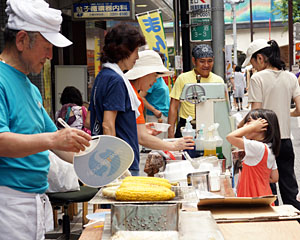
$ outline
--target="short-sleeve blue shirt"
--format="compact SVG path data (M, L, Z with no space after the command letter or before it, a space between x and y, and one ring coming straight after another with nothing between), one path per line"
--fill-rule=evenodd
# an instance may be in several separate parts
M156 109L162 112L162 114L166 117L168 117L169 108L170 104L169 89L164 80L162 77L156 79L156 81L151 88L147 91L146 100ZM153 115L155 114L151 111L147 109L146 112L149 115Z
M22 134L35 134L47 132L53 132L57 130L55 125L43 107L42 102L42 98L38 89L30 81L25 74L2 62L0 62L0 133L7 132ZM0 157L0 186L6 186L16 190L25 192L44 193L48 187L47 177L50 164L48 157L49 153L48 150L22 158L16 158Z
M132 170L139 170L139 150L137 134L137 129L135 113L131 108L131 104L130 100L126 86L122 77L112 70L108 68L103 68L97 76L93 87L91 95L91 99L89 109L91 113L91 123L92 133L103 134L103 130L102 126L104 114L104 111L118 111L116 118L115 123L116 136L122 139L128 143L132 148L134 152L135 157L133 162L129 169ZM95 130L95 124L96 116L99 123L99 131Z

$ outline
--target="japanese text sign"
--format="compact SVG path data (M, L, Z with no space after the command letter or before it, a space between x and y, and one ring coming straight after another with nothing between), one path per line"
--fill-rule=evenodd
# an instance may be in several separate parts
M133 18L131 12L133 11L131 2L129 1L124 0L122 1L114 1L104 2L80 3L75 3L74 2L72 11L73 11L72 15L74 19L91 19L106 18L129 19Z
M146 39L149 49L156 50L164 54L165 58L165 64L168 69L169 65L169 61L168 52L163 25L160 12L158 11L154 11L156 12L148 12L143 15L138 15L137 18L141 29Z

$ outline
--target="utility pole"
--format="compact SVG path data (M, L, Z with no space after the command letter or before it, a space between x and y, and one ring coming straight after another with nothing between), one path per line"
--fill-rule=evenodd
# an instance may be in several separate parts
M293 24L293 0L288 0L288 22L289 40L289 68L290 72L292 70L292 66L294 63L294 48L293 33L294 29Z
M180 57L180 34L179 17L180 16L179 13L180 13L179 8L179 0L173 0L174 18L174 35L175 35L174 39L175 59L175 64L176 62L176 58L179 57ZM175 68L177 67L176 65L174 66L175 72L176 77L181 73L182 69Z
M229 3L230 4L232 9L233 23L233 39L234 45L233 43L234 49L234 64L238 64L237 53L237 38L236 21L236 5L245 1L243 0L226 0L225 3Z
M234 45L233 43L234 47L234 61L233 63L237 65L238 64L237 55L237 38L236 21L236 4L234 3L232 4L231 5L232 9L233 21L233 35Z
M250 37L251 43L253 40L253 19L252 4L252 0L250 0Z
M213 69L214 73L220 76L224 79L225 71L225 58L224 54L225 48L225 40L224 19L224 2L219 0L212 0L211 2L212 16L211 15L212 23L212 46L214 53L214 67Z

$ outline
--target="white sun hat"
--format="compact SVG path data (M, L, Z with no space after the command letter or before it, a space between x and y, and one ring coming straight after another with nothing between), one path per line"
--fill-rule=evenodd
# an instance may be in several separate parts
M126 73L125 76L130 80L134 80L152 73L158 73L158 77L169 76L173 74L175 72L169 70L165 67L159 54L153 50L145 50L138 53L139 54L139 58L136 62L133 68Z
M244 67L248 65L251 59L253 54L262 49L266 47L270 47L270 44L268 44L268 41L264 39L257 39L250 43L250 44L247 50L246 57L246 58L243 64L242 63L242 67Z
M5 11L8 16L7 28L14 30L23 30L27 31L40 32L41 35L53 45L59 47L64 47L68 46L73 43L65 37L60 33L59 33L62 21L61 11L53 8L50 8L48 3L43 0L7 0L7 7Z

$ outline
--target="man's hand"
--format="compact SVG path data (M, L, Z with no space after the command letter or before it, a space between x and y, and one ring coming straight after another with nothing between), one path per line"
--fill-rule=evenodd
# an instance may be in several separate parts
M153 111L154 115L158 118L161 118L162 114L162 112L156 109L155 109L154 113Z
M84 132L84 131L73 128L65 128L54 133L53 143L53 147L51 148L63 151L75 152L84 151L86 147L90 146L89 140L90 141L91 140L91 136Z

